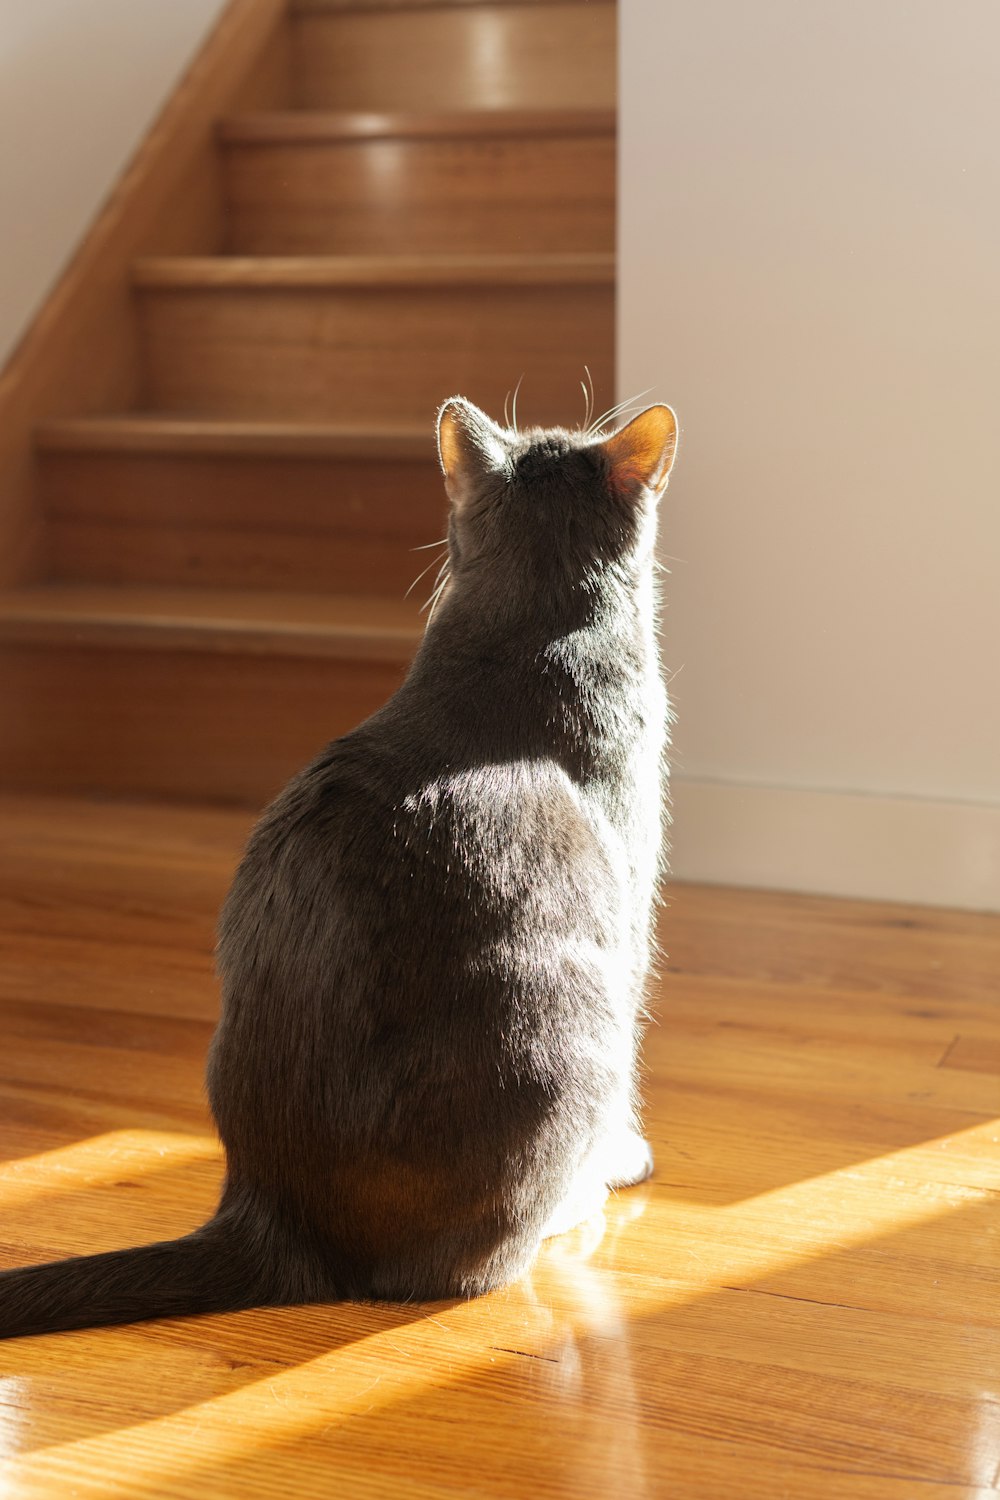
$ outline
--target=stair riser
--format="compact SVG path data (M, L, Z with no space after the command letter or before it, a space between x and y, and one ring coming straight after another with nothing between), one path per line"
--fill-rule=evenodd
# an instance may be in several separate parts
M59 580L400 595L433 554L412 550L442 536L447 506L436 461L333 460L259 456L74 453L43 453L38 467L47 519L51 576Z
M460 392L500 417L507 393L524 377L519 409L523 422L578 423L584 411L580 383L589 365L600 409L613 400L613 288L586 285L298 288L141 288L138 298L145 353L147 406L161 411L238 417L306 420L428 422L443 399Z
M246 254L352 254L357 253L611 251L614 247L615 144L611 134L449 140L431 138L305 143L231 143L225 147L225 181L232 252Z
M292 18L292 72L295 104L300 107L370 110L537 107L556 108L613 104L615 95L616 21L614 5L598 0L583 3L522 6L484 3L478 6L299 15Z
M404 664L193 651L79 648L68 643L53 649L7 644L0 646L0 697L6 708L0 719L0 780L5 786L52 793L93 792L262 805L331 738L349 731L389 697L403 677Z

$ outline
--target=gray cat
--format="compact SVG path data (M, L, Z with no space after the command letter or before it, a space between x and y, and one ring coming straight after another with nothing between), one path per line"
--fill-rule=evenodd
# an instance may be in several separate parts
M654 405L616 433L505 430L460 397L441 409L438 445L451 504L446 581L407 679L387 704L293 779L256 826L222 913L218 952L224 1002L208 1065L208 1092L228 1163L219 1209L207 1226L174 1241L0 1274L0 1337L255 1306L356 1298L408 1300L474 1296L521 1276L542 1240L598 1213L610 1187L639 1182L652 1171L652 1156L636 1125L636 1052L661 846L662 763L667 713L655 638L654 544L656 499L665 487L677 438L673 412Z

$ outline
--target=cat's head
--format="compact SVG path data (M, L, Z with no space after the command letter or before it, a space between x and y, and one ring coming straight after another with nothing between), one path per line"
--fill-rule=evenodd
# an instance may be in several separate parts
M612 435L560 428L517 431L501 427L465 398L454 397L441 407L438 422L439 453L451 506L449 533L451 575L473 574L520 585L576 588L598 584L603 574L646 564L651 558L655 535L657 501L665 488L675 452L677 435L675 414L667 405L652 405Z

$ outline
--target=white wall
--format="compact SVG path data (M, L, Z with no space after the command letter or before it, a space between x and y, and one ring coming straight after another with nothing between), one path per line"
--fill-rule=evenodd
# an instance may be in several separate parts
M223 6L225 0L0 0L0 366L52 287L79 240Z
M662 520L663 551L672 556L665 644L678 708L676 865L680 873L825 889L1000 907L1000 9L993 0L697 0L621 0L620 395L650 386L679 409L683 441ZM914 846L886 831L884 798L906 800ZM773 796L754 789L797 788L796 813L775 822ZM945 839L927 830L959 803Z

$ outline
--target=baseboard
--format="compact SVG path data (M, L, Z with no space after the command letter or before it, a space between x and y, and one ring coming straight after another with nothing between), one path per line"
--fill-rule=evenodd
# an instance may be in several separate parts
M671 873L677 879L995 911L1000 911L1000 807L994 805L770 787L674 777Z

